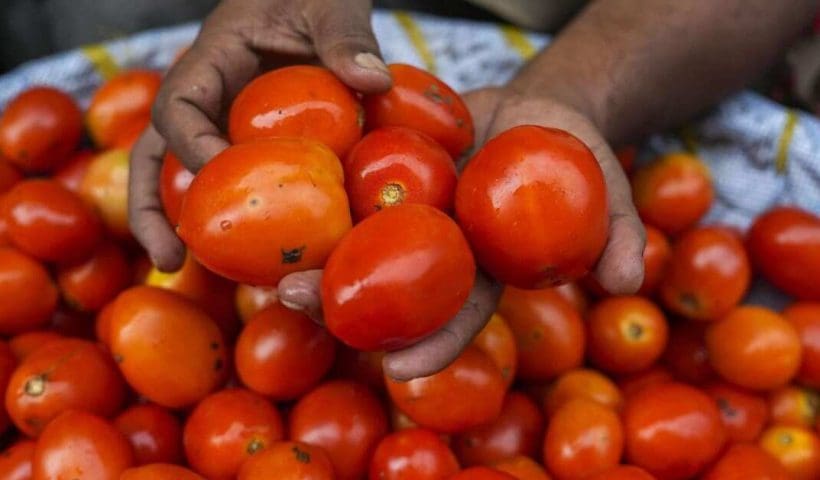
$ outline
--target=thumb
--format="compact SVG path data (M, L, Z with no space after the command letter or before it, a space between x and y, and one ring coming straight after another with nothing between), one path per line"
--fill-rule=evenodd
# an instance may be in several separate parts
M286 307L295 310L303 312L316 322L322 325L322 313L320 293L320 287L322 274L322 270L308 270L287 275L280 282L278 286L278 295L280 303Z

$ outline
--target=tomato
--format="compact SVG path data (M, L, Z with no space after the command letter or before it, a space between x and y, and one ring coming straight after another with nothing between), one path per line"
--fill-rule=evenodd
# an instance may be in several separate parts
M373 453L379 442L388 432L387 418L383 407L376 396L368 388L354 382L344 381L330 381L319 386L301 398L296 404L290 414L289 429L291 439L323 448L327 452L339 480L353 480L364 476Z
M766 308L757 306L742 306L735 309L721 320L711 325L706 334L706 342L712 367L724 378L737 385L752 389L769 390L785 385L794 377L800 367L801 355L800 340L794 327L780 315Z
M820 440L815 433L801 427L776 425L767 429L758 440L758 445L777 459L788 472L792 480L806 480L820 478Z
M602 171L593 154L579 139L564 131L528 125L512 128L488 141L466 166L457 185L455 207L458 220L472 246L480 265L499 281L521 288L548 287L583 277L598 259L606 243L609 224L606 190Z
M58 291L47 271L43 266L26 255L12 248L0 247L0 333L8 335L34 329L46 325L56 309L58 297Z
M18 361L9 344L4 341L0 341L0 392L5 392L9 384L11 378L17 366ZM8 412L4 409L0 409L0 433L5 432L11 424Z
M244 284L238 284L235 293L235 309L238 313L242 322L246 324L254 314L278 302L278 289L275 287L263 287Z
M81 184L91 162L95 155L92 150L85 149L76 152L54 172L52 178L60 183L67 189L75 193L79 193Z
M110 232L120 238L129 238L130 234L128 222L128 201L127 194L130 163L128 150L112 149L96 155L91 161L81 184L79 193L87 203L95 209Z
M782 314L795 328L800 338L802 350L801 365L796 379L801 383L814 388L820 388L820 303L797 302L785 309Z
M226 350L221 333L213 320L195 305L186 299L173 293L153 287L134 287L121 293L115 301L111 315L109 345L112 353L130 386L143 396L163 406L173 408L185 407L199 401L218 386L224 378L227 359Z
M534 457L538 454L544 434L544 417L537 405L524 394L517 392L509 392L505 398L500 415L489 423L475 427L460 433L454 437L453 448L463 466L487 465L519 455Z
M131 271L126 257L121 248L111 242L105 242L92 253L91 257L79 262L59 266L57 272L57 280L63 296L70 306L81 311L97 311L114 298L118 293L129 285L131 280Z
M534 380L549 380L566 371L580 366L583 360L585 339L584 325L578 312L553 289L531 290L522 290L508 286L504 290L497 310L505 319L515 335L518 355L518 376L523 379Z
M198 173L185 196L177 232L202 264L213 271L236 281L258 285L276 285L285 274L321 267L340 239L352 227L344 188L341 164L332 152L321 144L305 139L279 138L229 147L215 157Z
M192 412L185 423L183 438L186 457L193 469L210 479L231 479L235 478L243 462L248 458L265 449L269 445L284 438L284 433L281 416L274 405L262 396L244 389L227 389L212 394L202 400Z
M32 460L34 455L35 445L35 441L31 440L20 440L3 451L0 455L0 478L7 480L30 480L32 472Z
M172 225L176 225L178 222L184 196L194 178L194 174L189 171L185 168L174 154L169 151L165 155L160 174L160 179L159 192L162 205L168 220Z
M777 480L788 480L792 478L780 463L771 455L757 446L749 444L739 444L732 446L708 472L703 476L703 480L741 480L754 479Z
M143 284L154 265L145 253L139 252L132 261L133 279L133 284Z
M473 344L491 357L501 372L507 386L511 385L515 377L517 365L517 349L514 334L504 318L497 313L492 315L489 321L474 339Z
M61 334L48 330L36 330L16 335L9 340L10 349L17 360L21 361L38 348L54 340L58 340L64 338Z
M447 212L452 211L456 181L456 167L450 155L435 141L423 133L403 127L384 127L367 134L351 151L345 160L345 187L349 197L354 219L358 221L383 209L404 203L423 203Z
M8 234L8 223L6 219L2 214L0 209L0 247L5 247L13 245L11 241ZM0 208L2 208L3 196L4 195L0 194Z
M277 480L335 480L333 466L328 455L322 448L298 442L275 442L263 451L249 458L242 466L238 476L238 480L270 480L273 473Z
M623 170L627 173L631 173L633 169L636 157L637 157L638 151L637 147L633 145L626 145L616 150L615 154Z
M32 463L33 467L33 480L70 480L77 479L79 475L97 480L118 480L122 472L133 465L134 458L129 442L116 428L107 421L92 414L76 410L68 410L57 417L46 426L37 442Z
M636 171L632 180L633 199L639 214L643 220L670 235L676 235L695 225L709 209L712 204L714 192L708 167L695 156L683 153L674 153L662 156L646 166Z
M656 365L644 371L624 376L619 379L618 384L624 398L627 399L648 386L672 381L673 377L669 370L660 365Z
M127 469L119 478L119 480L205 480L204 478L188 469L175 465L158 463Z
M644 280L638 292L639 295L649 296L654 293L661 281L671 255L671 246L665 235L658 229L648 224L644 224L646 232L646 242L643 254L644 266Z
M550 480L549 475L545 472L544 468L529 457L520 455L510 459L504 460L493 465L495 469L509 474L518 480Z
M630 462L647 470L658 477L669 480L690 478L705 468L720 452L726 437L720 414L714 401L703 392L681 383L669 382L645 387L627 399L623 415L626 444L626 457Z
M18 167L29 173L41 173L50 171L63 162L79 143L82 133L82 114L73 99L62 91L49 87L31 87L14 98L8 103L0 119L0 154Z
M544 407L547 417L552 417L557 410L569 401L580 398L591 400L610 408L615 411L619 411L623 404L623 398L619 389L609 378L594 370L582 368L578 368L564 373L553 383L544 399Z
M383 359L386 352L367 352L359 351L343 345L338 345L337 350L336 358L333 363L331 375L335 378L354 380L380 392L385 390L384 374L383 369Z
M270 71L255 78L237 95L230 109L228 131L232 144L244 143L261 138L278 137L299 137L323 143L337 155L342 158L362 136L362 109L353 92L325 68L305 65L296 65Z
M687 321L678 321L671 327L668 345L663 355L664 363L678 379L689 383L698 384L703 383L714 378L716 374L709 361L709 356L705 341L706 324Z
M348 345L360 350L395 350L414 343L437 330L454 317L467 300L475 278L475 263L468 244L455 222L445 214L430 206L418 204L404 204L381 211L355 226L330 255L322 277L321 292L325 323L330 332Z
M0 194L6 192L23 179L23 175L10 163L1 157L0 158Z
M780 425L787 425L802 426L809 429L814 427L817 422L820 406L820 393L810 389L794 386L788 386L772 391L769 395L768 404L771 416L771 422Z
M90 314L73 310L61 305L53 315L49 324L49 329L66 337L73 337L90 340L94 340L94 331L93 318Z
M751 392L724 382L718 382L705 387L704 391L714 399L719 409L722 422L726 430L728 440L732 443L749 442L754 441L760 434L767 423L769 418L768 406L765 399Z
M413 478L422 479L444 479L459 472L459 464L450 448L441 440L437 434L425 429L407 429L389 435L383 438L376 448L370 465L369 480L400 480Z
M105 83L94 93L86 114L86 122L91 136L97 145L102 148L108 148L118 141L121 135L146 128L150 120L151 110L162 79L160 73L147 70L127 70L116 75Z
M554 288L555 291L566 300L582 315L586 314L590 302L586 292L576 283L573 282L569 283L565 283Z
M515 480L515 477L496 469L487 467L473 467L464 470L448 478L448 480Z
M620 465L599 473L599 474L588 477L588 480L655 480L655 477L650 474L643 469L632 465Z
M793 207L778 207L758 217L747 233L747 244L750 255L757 269L776 286L791 295L804 300L820 300L820 286L815 279L820 278L820 217L812 213Z
M111 333L111 325L112 315L114 308L114 302L112 301L99 310L94 321L94 336L104 347L110 347Z
M701 227L692 230L681 236L675 244L664 276L659 287L660 296L664 305L670 310L691 319L700 320L714 320L726 314L741 301L750 283L751 271L748 260L742 244L735 235L720 227Z
M179 463L182 458L182 429L178 419L166 409L155 404L148 403L132 405L119 414L114 421L114 426L127 437L132 446L135 457L135 464L142 465L157 463Z

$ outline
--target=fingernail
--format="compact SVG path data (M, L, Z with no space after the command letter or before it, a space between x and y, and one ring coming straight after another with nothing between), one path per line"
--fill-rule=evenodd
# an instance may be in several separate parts
M389 75L390 73L388 68L384 62L377 56L372 53L366 52L357 54L354 58L354 62L361 67L372 70L376 70L382 73Z
M305 307L303 305L286 300L280 296L279 301L281 304L289 309L302 312L305 311Z

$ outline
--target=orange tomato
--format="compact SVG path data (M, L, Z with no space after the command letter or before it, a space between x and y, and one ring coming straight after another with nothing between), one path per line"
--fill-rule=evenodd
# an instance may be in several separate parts
M687 321L679 321L672 325L667 347L663 355L663 362L677 378L688 383L697 384L703 383L714 378L716 374L709 361L709 355L705 340L706 324Z
M780 425L789 425L800 426L811 429L817 423L820 407L820 393L807 388L795 386L788 386L769 392L768 404L771 417L771 422Z
M53 340L64 338L61 334L48 330L34 330L14 336L9 341L9 345L13 354L18 361L22 361L26 357L35 350Z
M701 479L706 480L740 480L755 479L778 480L790 480L792 477L774 457L757 446L749 444L739 444L731 446L727 451Z
M278 303L278 291L276 287L263 287L244 284L238 284L235 293L235 309L238 313L242 322L246 324L253 315L269 306Z
M168 410L155 404L147 403L145 404L135 404L121 412L114 420L114 426L127 437L132 446L134 452L136 465L142 465L160 463L179 463L182 459L182 430L179 420Z
M369 480L399 480L411 478L447 478L461 470L454 454L438 435L428 430L420 429L407 429L389 435L383 438L375 450L370 464L369 475Z
M703 390L714 399L720 411L721 419L726 430L728 440L732 443L751 442L756 440L769 420L768 406L764 398L752 392L724 382L716 382Z
M572 400L582 398L597 402L618 412L623 404L623 397L618 387L607 377L597 371L583 368L578 368L564 373L552 384L544 399L544 410L548 418L552 417L560 407Z
M643 254L644 266L644 280L638 292L639 295L649 296L654 293L661 281L668 263L671 256L671 246L665 235L658 229L648 224L644 224L646 232L646 242Z
M160 463L155 463L139 467L131 468L124 471L118 480L205 480L204 478L188 469L176 465Z
M801 365L797 375L797 380L803 384L815 388L820 388L820 303L797 302L785 309L782 314L795 328L800 338L802 348Z
M31 479L32 471L32 460L34 455L35 445L35 441L31 440L20 440L15 443L0 453L0 477L9 480L26 480Z
M162 205L168 220L171 225L177 225L182 206L184 196L194 178L194 174L187 170L173 153L167 150L160 173L160 181L159 192Z
M118 293L129 285L132 277L130 266L122 249L112 242L104 242L85 260L71 264L60 265L57 270L57 281L64 299L72 308L82 311L97 311L112 300Z
M127 197L130 162L128 151L121 149L112 149L96 155L91 161L80 186L79 194L101 217L109 232L120 238L130 238L130 231L128 223L128 201Z
M39 263L22 253L12 248L0 247L0 333L9 335L39 328L47 324L56 309L58 297L58 291L47 270Z
M112 314L114 309L114 302L112 301L103 307L97 314L94 323L94 328L95 338L105 346L110 348Z
M789 478L796 480L806 480L820 478L820 440L815 433L805 428L793 426L783 426L775 425L764 431L758 441L758 445L764 450L776 458L789 474Z
M546 472L543 467L529 457L521 455L501 461L493 465L495 469L509 474L518 480L551 480L551 478Z
M145 128L150 121L151 109L162 80L161 75L157 72L146 70L127 70L118 74L106 82L94 93L86 114L86 123L90 134L95 143L101 148L108 148L113 146L125 132L131 132Z
M242 464L237 480L269 480L274 471L277 480L332 480L336 479L331 461L328 455L322 448L298 442L283 442L272 443L267 449L251 457Z
M504 318L500 315L496 313L491 316L489 321L474 339L473 344L492 358L496 365L500 370L508 388L515 378L517 366L517 351L514 334Z

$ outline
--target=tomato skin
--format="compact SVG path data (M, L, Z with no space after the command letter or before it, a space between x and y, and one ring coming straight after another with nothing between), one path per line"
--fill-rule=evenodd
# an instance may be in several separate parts
M317 325L304 314L287 308L277 302L254 315L245 326L240 335L235 348L235 366L240 379L249 388L261 394L277 400L287 400L297 398L316 386L332 365L335 357L336 343L326 330Z
M112 353L129 385L142 395L160 405L171 408L185 407L202 399L222 382L227 361L227 356L222 335L214 321L189 300L159 288L139 286L126 290L116 298L112 313L109 344Z
M0 118L0 155L24 171L30 173L42 173L50 171L63 162L79 143L82 133L82 114L73 99L62 91L49 87L32 87L23 92L9 102Z
M515 480L515 477L496 469L487 467L480 466L466 469L450 477L449 480Z
M471 345L450 365L438 373L404 382L400 382L386 377L388 393L399 409L420 426L442 433L457 433L489 422L498 417L502 409L506 386L500 372L491 359L485 353Z
M618 387L606 376L595 370L579 368L567 372L558 377L552 385L544 398L544 410L548 418L552 417L559 408L570 401L578 398L582 398L594 401L615 411L619 411L623 405L623 397Z
M726 314L741 301L747 290L751 279L751 270L748 258L742 244L734 234L721 227L701 227L689 231L679 238L673 247L672 255L659 288L660 296L665 307L673 312L695 320L714 320Z
M256 77L238 94L230 109L228 131L232 144L246 143L260 138L279 137L301 137L323 143L342 158L362 136L362 109L353 92L325 68L306 65L295 65L274 70Z
M742 480L753 479L776 480L790 480L791 476L777 460L767 452L752 444L738 444L732 446L710 470L703 476L703 480Z
M655 480L655 477L642 468L630 465L620 465L599 473L588 478L588 480Z
M242 464L237 480L270 480L272 471L276 473L276 480L335 480L333 466L328 455L322 448L299 442L275 442L266 449L251 457Z
M51 316L55 312L58 298L58 291L48 272L42 265L23 253L8 247L0 247L0 334L9 335L39 328L47 324Z
M79 193L81 184L91 162L96 154L91 150L85 149L76 152L53 173L52 178L60 183L67 189L75 193Z
M626 375L619 378L617 383L621 391L624 398L628 399L643 389L649 386L673 381L674 377L669 370L661 365L657 364L642 372Z
M448 446L441 439L437 434L425 429L405 429L391 434L383 438L376 448L371 461L369 473L370 480L399 480L413 478L436 479L444 479L459 472L460 468L455 456Z
M109 148L119 141L121 135L146 128L150 120L151 109L160 86L162 78L159 72L144 70L129 70L120 73L106 82L94 93L86 115L86 122L90 134L95 143L101 148Z
M279 138L229 147L215 157L197 174L185 196L177 232L200 262L212 271L239 282L261 285L275 285L288 273L322 267L330 253L351 225L346 195L343 188L343 171L337 157L325 146L307 139Z
M0 158L0 194L4 193L10 189L24 178L20 171L10 163L1 157Z
M38 348L54 340L58 340L64 338L64 336L51 330L34 330L14 336L8 342L11 350L18 362L21 361Z
M184 196L194 178L194 174L187 170L173 153L169 151L165 155L160 173L160 180L159 191L161 202L167 218L171 225L177 225L181 211Z
M489 140L469 162L460 177L456 191L455 209L457 218L473 248L480 265L499 281L521 288L540 288L553 286L583 277L598 259L606 243L609 225L606 189L602 171L593 154L579 139L564 131L528 125L513 128Z
M136 465L144 465L158 463L179 463L182 459L182 428L178 419L166 409L155 404L147 403L145 404L135 404L121 412L114 420L114 426L127 437L132 446L134 452Z
M468 243L454 221L442 212L430 206L418 204L403 204L378 212L357 225L340 242L327 261L321 283L321 293L325 324L330 332L346 344L360 350L395 350L416 342L437 330L454 317L464 304L474 283L476 268Z
M102 480L117 480L122 472L134 464L133 453L130 445L126 438L108 422L97 416L77 410L69 410L62 413L48 424L40 436L34 451L32 480L70 480L78 478L79 471L84 477Z
M668 344L663 356L663 362L677 378L685 382L695 384L701 384L713 379L717 376L709 361L709 355L705 340L705 334L708 324L685 321L679 321L672 325Z
M644 280L638 292L639 295L648 296L652 295L656 290L661 281L671 255L671 246L669 241L663 233L659 229L647 224L643 224L646 231L646 243L643 254L644 266Z
M235 293L235 308L239 315L242 322L246 324L253 315L269 306L278 303L278 291L276 287L263 287L244 284L238 284Z
M330 375L335 378L352 380L363 384L378 392L384 392L386 388L384 379L383 364L385 352L365 352L353 349L342 344L338 344L337 349L336 357L333 363Z
M504 460L493 465L495 469L509 474L518 480L550 480L550 478L542 466L529 457L520 455L510 459Z
M72 264L60 265L57 271L57 281L63 296L68 304L75 309L82 311L97 311L112 300L116 295L130 284L132 274L126 257L121 248L112 242L105 242L93 252L91 256L83 261Z
M128 222L128 200L127 195L130 163L129 152L123 149L112 149L96 155L91 161L80 186L79 194L99 215L109 232L121 239L127 239L131 236Z
M155 463L139 467L131 468L123 472L118 480L205 480L205 478L188 469L176 465L160 463Z
M578 283L573 282L569 283L565 283L554 288L554 290L572 305L581 315L585 315L590 305L590 300L587 293L584 290Z
M338 480L350 480L357 479L365 475L372 454L378 443L388 432L387 418L383 407L376 396L368 388L354 382L344 381L331 381L321 385L301 398L296 404L290 414L288 429L291 439L320 447L326 451L334 467Z
M807 388L790 385L769 393L768 404L771 417L771 422L780 425L786 425L801 426L812 430L817 423L820 406L820 393Z
M510 327L501 315L494 313L485 326L473 340L473 344L478 348L485 352L495 363L501 372L507 387L509 387L515 379L517 367L517 349L515 341L515 337Z
M758 445L764 450L776 458L789 474L789 478L796 480L808 480L820 477L820 438L813 432L802 427L774 425L765 431L758 440Z
M460 96L447 85L430 73L410 65L402 64L390 64L389 68L393 81L392 88L386 93L366 95L363 100L363 106L365 110L366 130L370 131L381 127L394 126L409 127L424 133L442 145L455 160L463 154L474 144L474 128L472 116Z
M704 388L704 391L714 399L719 409L722 421L727 433L727 440L731 443L751 442L757 439L769 420L768 406L765 399L753 392L737 387L725 382L716 382Z
M4 341L0 341L0 392L6 392L11 378L17 366L18 361L9 344ZM11 423L7 409L0 409L0 435L10 427Z
M802 352L800 369L797 376L797 380L804 385L815 388L820 388L820 302L796 302L784 310L782 314L796 329L801 341Z
M31 479L32 469L32 461L36 442L32 440L20 440L3 451L0 455L0 478L7 480L27 480Z
M820 285L814 280L820 277L820 217L806 211L793 207L777 207L758 217L753 224L747 234L747 248L756 268L770 281L776 286L791 295L803 300L820 300Z
M354 146L345 160L345 187L349 197L354 219L359 221L383 209L404 203L424 203L448 213L452 210L457 179L455 165L449 154L431 138L418 131L402 127L385 127L370 132Z

